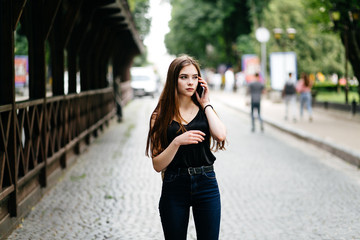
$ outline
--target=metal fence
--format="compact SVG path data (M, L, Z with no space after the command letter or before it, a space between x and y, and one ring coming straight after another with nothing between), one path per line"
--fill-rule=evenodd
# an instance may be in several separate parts
M74 161L74 156L82 151L83 147L90 143L92 138L106 125L115 113L113 87L104 89L94 90L73 94L16 103L14 108L12 104L0 106L0 162L2 171L0 173L0 238L4 237L21 218L28 212L30 208L55 181L66 167Z

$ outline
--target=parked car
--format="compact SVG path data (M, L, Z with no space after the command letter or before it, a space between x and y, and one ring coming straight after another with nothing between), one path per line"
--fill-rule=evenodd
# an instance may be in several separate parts
M149 96L154 97L154 95L158 92L159 84L159 78L151 66L147 67L133 67L130 69L131 77L131 86L133 90L134 97Z

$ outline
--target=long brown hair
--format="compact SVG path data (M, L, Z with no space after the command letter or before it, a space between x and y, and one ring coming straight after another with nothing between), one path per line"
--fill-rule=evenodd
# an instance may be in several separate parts
M310 84L310 83L308 75L304 72L302 72L301 77L304 81L304 84L307 88Z
M168 70L166 82L163 90L160 96L159 101L151 116L149 126L146 149L146 156L149 156L149 152L152 158L153 157L159 154L168 146L167 135L167 129L172 120L175 119L180 125L180 129L183 133L186 130L182 123L184 119L180 116L178 97L178 80L179 74L182 68L189 65L193 65L197 70L199 76L201 76L200 68L198 62L188 55L183 55L173 60L170 65ZM201 106L197 100L195 93L191 98L195 104L201 108ZM216 142L216 149L224 149L224 142L220 143ZM151 126L152 120L154 123L152 127Z

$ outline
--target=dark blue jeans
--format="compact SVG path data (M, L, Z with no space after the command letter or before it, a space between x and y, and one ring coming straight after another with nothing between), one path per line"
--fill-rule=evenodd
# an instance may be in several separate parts
M191 176L187 174L182 175L177 172L166 170L163 181L162 192L159 204L159 208L162 225L164 233L165 239L170 240L186 240L189 219L190 209L192 205L193 214L197 236L197 240L217 240L219 237L221 211L220 196L218 185L214 171Z
M254 131L255 127L255 123L254 114L254 110L257 109L257 112L258 118L260 122L261 129L263 129L263 122L261 117L260 108L260 102L251 102L251 112L252 128Z

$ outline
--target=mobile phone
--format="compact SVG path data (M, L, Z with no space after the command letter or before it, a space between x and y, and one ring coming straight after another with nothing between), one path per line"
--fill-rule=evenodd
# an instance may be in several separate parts
M196 90L199 95L199 96L201 99L204 89L205 88L200 85L200 81L197 86L197 89Z

